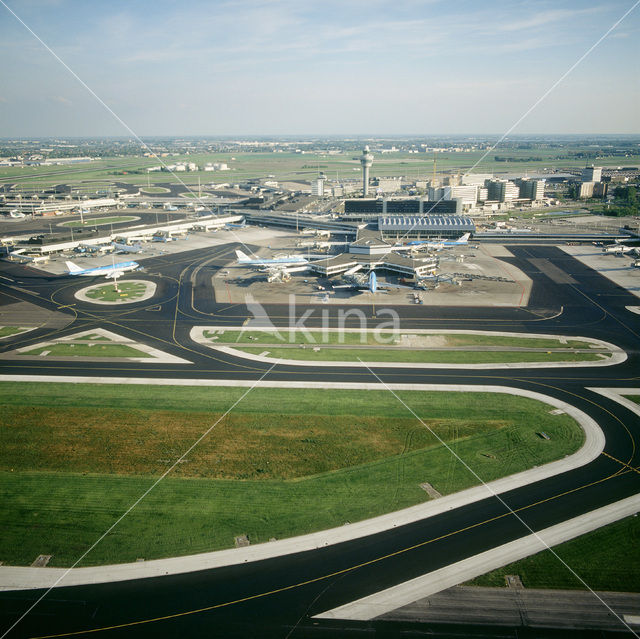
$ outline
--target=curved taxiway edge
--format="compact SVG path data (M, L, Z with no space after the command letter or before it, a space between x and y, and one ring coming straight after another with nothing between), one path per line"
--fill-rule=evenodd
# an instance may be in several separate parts
M585 442L579 451L560 460L411 507L363 521L305 535L247 547L151 561L73 569L0 566L0 590L23 590L122 581L190 572L238 564L311 550L364 537L456 509L465 505L569 471L593 461L604 450L605 436L595 420L574 406L553 397L522 389L489 385L481 386L417 384L268 382L221 380L191 380L126 378L40 376L20 376L20 380L27 382L124 383L166 385L238 386L245 387L342 389L367 390L478 392L506 393L538 400L563 411L575 419L585 431ZM15 377L2 375L0 381L15 381Z
M534 533L461 561L398 585L315 616L321 618L361 620L369 620L494 570L510 563L527 557L616 521L635 514L640 510L640 494L628 498Z
M567 339L583 341L610 352L610 356L600 361L523 362L507 363L487 363L475 364L396 362L372 361L367 362L308 360L275 358L246 352L230 346L219 345L204 337L204 331L209 330L223 331L228 330L238 331L238 327L194 326L190 332L190 339L202 345L237 358L246 359L268 364L309 367L388 368L449 369L481 370L500 369L590 367L613 366L627 361L627 353L616 345L594 338L524 333L513 333L493 331L420 329L403 331L413 334L426 335L432 334L445 335L468 334L501 337L513 337L557 339L561 337ZM247 330L278 333L281 329L286 335L287 327L258 328L242 327ZM361 333L361 329L323 329L329 332ZM243 343L243 346L260 346ZM323 345L324 348L331 348L331 345ZM364 358L367 350L363 350Z
M350 361L330 361L287 359L278 359L260 355L248 353L231 347L223 346L210 346L215 350L237 358L247 359L268 364L278 364L290 366L321 367L381 368L396 368L445 369L483 370L494 369L553 368L567 368L612 366L623 363L627 358L627 354L623 351L617 350L609 357L600 361L534 362L469 364L398 362L361 361L356 362Z
M625 397L625 395L632 395L636 396L640 395L640 389L626 388L601 388L591 387L586 389L596 393L597 393L610 399L620 404L640 417L640 405Z

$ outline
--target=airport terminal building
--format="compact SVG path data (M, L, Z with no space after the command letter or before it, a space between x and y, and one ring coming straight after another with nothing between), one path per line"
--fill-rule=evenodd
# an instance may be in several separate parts
M474 234L476 230L473 220L469 217L453 215L431 215L427 216L382 216L378 218L378 229L383 240L404 241L428 239L456 239L466 233Z

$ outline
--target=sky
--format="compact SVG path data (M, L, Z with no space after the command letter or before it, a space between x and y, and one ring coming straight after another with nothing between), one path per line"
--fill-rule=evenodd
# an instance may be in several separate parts
M92 2L85 0L0 0L0 137L85 136L202 136L502 134L514 127L512 134L638 134L640 107L640 4L544 98L546 92L635 4L637 0L336 0L173 0ZM37 39L38 37L85 83L86 87Z

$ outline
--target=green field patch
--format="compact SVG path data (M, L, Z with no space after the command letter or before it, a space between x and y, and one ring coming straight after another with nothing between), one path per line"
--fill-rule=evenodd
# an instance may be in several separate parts
M640 395L623 395L625 398L635 403L640 404Z
M594 353L515 351L463 351L386 349L382 348L340 349L321 347L317 350L308 345L306 348L297 348L269 347L266 356L276 359L290 359L312 361L341 361L356 362L360 361L375 362L440 363L464 363L473 364L490 363L599 361L603 358ZM265 348L236 347L239 351L259 355L265 352Z
M92 357L129 358L133 357L140 358L152 357L148 353L124 344L72 344L59 342L54 344L42 346L26 351L19 352L21 355L50 357Z
M30 328L13 326L0 326L0 338L8 337L22 333L30 330Z
M170 189L165 187L157 186L146 186L140 188L140 193L153 194L169 193Z
M640 517L630 517L554 547L554 552L577 574L582 578L589 588L598 591L640 592ZM553 553L547 550L508 565L472 580L467 585L498 587L505 587L505 575L519 575L525 588L564 589L585 589L585 585L572 574L558 559Z
M87 218L82 222L79 220L75 220L61 223L60 226L71 227L96 226L128 222L138 219L136 216L111 216L113 217L91 218Z
M198 199L202 198L206 198L210 197L208 193L199 193L197 191L193 192L183 192L179 193L179 196L185 198L193 198Z
M5 408L0 416L0 514L0 560L10 564L30 564L38 554L54 554L51 566L69 565L214 423L213 431L175 469L87 558L86 565L134 560L138 557L155 558L233 547L235 535L248 534L251 543L301 534L371 517L426 501L428 497L418 484L428 481L443 495L477 484L477 479L390 393L304 389L253 389L222 421L216 422L247 390L240 388L57 384L32 384L26 394L22 383L0 383L0 400ZM552 415L544 402L503 394L398 391L398 395L486 481L558 459L579 449L585 437L581 428L566 414ZM541 429L550 436L548 441L536 436Z
M409 339L412 347L429 347L433 346L450 347L475 346L498 347L564 349L572 348L589 349L592 343L579 340L567 339L565 343L559 339L511 336L463 334L425 334L406 332L401 333L365 331L351 332L343 331L290 331L284 328L279 331L262 331L206 330L202 333L207 339L216 336L219 343L260 344L333 344L378 346L383 345L401 345Z
M114 302L121 301L131 301L143 297L147 290L147 285L140 282L119 282L117 291L114 284L106 284L95 287L85 291L86 297L93 300Z

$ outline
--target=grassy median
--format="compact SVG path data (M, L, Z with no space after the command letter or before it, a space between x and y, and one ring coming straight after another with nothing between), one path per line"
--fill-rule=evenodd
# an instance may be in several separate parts
M425 501L428 497L418 484L428 482L443 495L476 484L477 480L392 394L376 391L253 389L226 418L221 416L247 390L243 388L4 383L0 385L0 401L4 407L0 421L0 560L8 564L30 564L38 554L53 554L50 566L68 566L120 516L203 432L215 425L210 434L85 560L86 565L163 557L233 547L235 535L247 534L252 544L356 521ZM486 481L556 459L579 449L584 433L568 415L551 415L551 407L536 401L504 394L476 393L401 392L402 399ZM551 439L538 436L543 430Z
M549 362L600 361L604 358L595 353L578 352L496 351L463 351L387 349L383 348L340 349L323 347L316 351L310 347L304 348L234 347L248 354L264 355L276 359L288 359L310 361L334 361L357 362L361 360L369 362L443 363L448 364L459 363L463 364Z
M633 516L554 547L554 552L558 557L549 551L544 551L474 579L468 585L505 587L505 575L520 575L525 588L568 589L585 589L585 585L560 562L559 557L593 590L606 591L640 592L640 517Z

